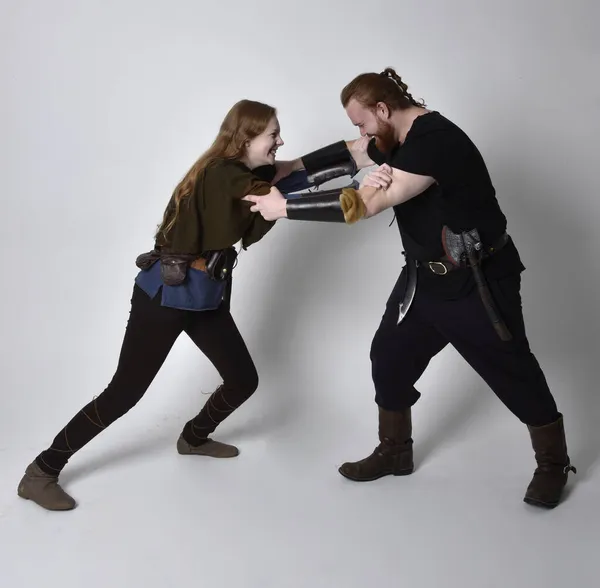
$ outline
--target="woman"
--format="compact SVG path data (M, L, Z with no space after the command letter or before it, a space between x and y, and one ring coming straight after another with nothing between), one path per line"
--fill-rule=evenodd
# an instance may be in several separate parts
M185 332L210 360L223 378L223 383L210 397L198 415L186 423L177 443L178 453L186 455L201 455L219 458L232 457L238 454L237 448L209 439L210 435L222 421L253 394L259 384L256 369L229 310L230 272L237 253L233 246L241 240L244 249L260 240L274 225L251 211L241 197L251 192L267 193L272 185L253 174L253 169L274 164L276 151L283 144L275 109L262 103L245 100L234 105L225 118L213 144L194 164L174 191L156 235L154 251L138 257L137 263L141 270L135 280L129 318L116 371L107 388L79 411L57 435L51 445L29 465L18 487L18 495L50 510L70 510L77 504L58 484L58 476L72 455L113 422L130 410L144 395L181 332Z
M252 395L258 386L258 375L251 357L230 313L231 272L237 256L234 245L240 241L244 249L259 241L275 224L250 211L251 204L242 200L247 194L269 194L272 181L285 177L278 185L282 189L302 189L353 171L353 159L348 148L353 144L342 141L307 155L291 166L287 161L279 170L275 164L276 150L283 144L275 108L259 102L242 100L229 111L212 146L194 164L174 191L156 235L154 250L139 256L136 262L140 270L134 284L130 314L116 371L107 388L79 411L27 468L18 488L18 495L50 510L71 510L77 503L59 486L58 477L72 455L133 407L144 395L181 332L185 332L215 366L224 380L196 416L185 424L177 443L179 454L226 458L238 455L238 448L208 438L219 424Z

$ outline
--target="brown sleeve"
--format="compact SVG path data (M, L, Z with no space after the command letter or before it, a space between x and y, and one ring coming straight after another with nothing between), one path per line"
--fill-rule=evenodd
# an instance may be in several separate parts
M204 242L204 249L219 249L231 246L241 240L244 249L261 239L273 226L274 222L265 221L260 214L251 212L252 203L241 199L248 194L267 195L271 188L270 184L257 178L244 166L236 162L221 162L212 166L204 172L202 184L197 191L199 210L203 222Z

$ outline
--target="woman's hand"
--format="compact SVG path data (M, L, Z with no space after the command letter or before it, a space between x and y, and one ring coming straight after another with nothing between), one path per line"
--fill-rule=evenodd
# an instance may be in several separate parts
M278 189L273 186L268 194L263 196L255 195L247 195L242 199L246 201L252 202L255 204L250 208L251 212L259 212L266 221L275 221L281 218L287 217L286 200Z
M366 135L354 140L345 142L355 162L359 170L360 169L374 165L374 163L370 158L367 152L368 146L370 142L370 138Z

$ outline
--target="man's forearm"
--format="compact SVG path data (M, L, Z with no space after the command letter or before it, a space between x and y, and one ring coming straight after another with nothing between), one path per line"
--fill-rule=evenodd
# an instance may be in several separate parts
M370 218L393 206L385 190L368 186L366 186L359 189L358 193L365 205L366 211L365 218Z
M367 211L366 217L371 217L387 209L401 204L417 196L422 193L435 183L435 178L409 173L392 167L392 183L385 189L379 187L367 186L361 187L358 192L366 207Z

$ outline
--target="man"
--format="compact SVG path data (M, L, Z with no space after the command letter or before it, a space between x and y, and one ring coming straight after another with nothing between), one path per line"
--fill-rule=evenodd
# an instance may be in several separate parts
M414 471L411 408L421 396L414 386L432 358L450 342L512 412L528 427L538 466L523 498L529 504L550 508L559 504L569 471L573 471L567 451L563 422L539 364L531 352L524 327L520 293L522 265L516 246L506 232L506 219L501 210L483 158L468 136L450 120L413 99L406 85L392 68L381 73L360 74L342 90L341 100L347 114L368 144L367 153L360 154L361 143L347 142L357 168L379 163L378 169L367 175L359 189L330 190L295 200L284 200L275 188L265 197L249 196L255 210L269 220L285 217L289 219L352 223L393 207L405 251L406 263L391 294L371 348L372 374L379 413L379 445L371 455L359 461L342 464L339 471L347 478L358 481L375 480L385 475L408 475ZM279 165L288 171L310 166L314 153L300 160Z

